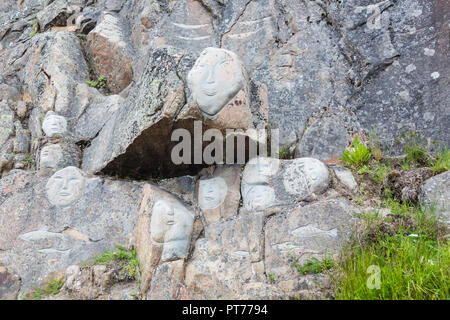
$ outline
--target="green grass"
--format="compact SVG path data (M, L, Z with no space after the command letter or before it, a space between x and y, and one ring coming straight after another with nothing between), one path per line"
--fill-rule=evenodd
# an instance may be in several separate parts
M438 152L437 153L434 158L431 162L431 170L436 173L441 173L449 170L450 164L450 152L447 146L444 147L446 148L444 148Z
M285 146L283 146L281 150L277 153L279 159L288 159L289 153L289 149Z
M64 282L63 278L59 279L51 279L45 283L43 288L39 287L34 287L32 292L31 292L27 294L22 298L25 300L40 300L48 296L50 296L58 294L60 290L63 286L65 282Z
M140 265L135 248L128 250L122 246L116 245L117 250L113 251L107 250L102 254L95 256L92 260L88 262L88 265L102 264L105 265L115 261L119 262L123 272L127 272L128 276L135 278L139 278L140 274Z
M34 36L40 32L40 30L39 23L37 19L33 19L32 22L32 31L29 35L30 38L34 37Z
M100 76L96 81L87 81L88 86L93 87L98 89L103 88L106 86L107 80L106 76L102 75L104 76Z
M445 226L440 225L432 211L424 211L410 204L400 204L388 198L385 205L391 209L392 216L380 218L377 213L367 213L362 217L365 224L364 232L356 234L354 239L344 250L332 276L335 287L335 293L336 299L352 300L356 299L379 300L393 299L412 300L450 299L450 247L447 239L441 236L448 231ZM379 289L367 285L376 283L377 276L379 280Z
M332 258L330 257L326 257L322 260L316 259L318 258L313 257L312 259L307 259L305 264L301 265L297 263L292 263L292 266L296 268L300 274L304 275L314 273L321 273L324 271L331 269L335 264Z
M371 164L367 165L363 165L357 172L359 174L368 174L369 178L373 181L379 184L382 184L385 177L391 170L391 168L390 164L387 164L381 161L375 161Z
M348 148L344 150L341 160L345 162L349 166L353 168L359 168L363 165L368 162L371 156L371 152L369 148L363 143L359 141L358 137L355 137L353 141L353 147Z

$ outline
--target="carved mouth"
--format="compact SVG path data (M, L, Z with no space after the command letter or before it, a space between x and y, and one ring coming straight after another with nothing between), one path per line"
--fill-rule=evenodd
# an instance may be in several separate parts
M66 197L70 196L70 193L66 192L60 192L59 195L63 197Z
M212 196L205 196L205 200L209 201L213 201L215 198Z
M167 222L168 225L173 225L175 223L174 220L170 220L168 221Z
M209 96L213 96L217 94L218 91L214 89L210 89L205 88L201 90L203 91L202 92L206 95Z

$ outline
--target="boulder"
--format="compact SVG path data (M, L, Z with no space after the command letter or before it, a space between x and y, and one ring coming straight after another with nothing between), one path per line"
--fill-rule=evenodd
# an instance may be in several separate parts
M119 93L129 85L133 78L133 71L132 64L134 56L134 50L129 39L129 32L126 28L126 23L121 20L120 16L110 12L105 12L100 17L95 28L88 33L86 49L95 72L99 76L106 76L108 89L114 94Z
M429 209L433 208L434 212L445 222L449 224L450 222L450 210L449 212L450 204L450 170L440 174L426 180L424 182L420 188L419 201L424 207Z

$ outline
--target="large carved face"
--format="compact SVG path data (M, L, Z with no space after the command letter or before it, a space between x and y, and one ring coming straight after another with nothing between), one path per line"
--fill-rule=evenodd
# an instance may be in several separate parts
M318 160L313 158L301 158L299 159L295 159L291 165L287 169L284 174L283 181L286 191L292 194L300 195L311 192L319 192L326 188L328 184L328 177L329 175L328 170L325 164Z
M255 210L260 211L265 209L273 204L275 199L275 194L274 189L267 185L253 185L248 188L243 198L244 206L246 210Z
M61 147L57 144L54 144L43 147L40 154L40 167L43 168L55 168L62 158L63 156Z
M243 175L243 180L247 183L253 184L256 183L267 183L269 178L275 174L278 170L279 160L274 158L257 157L250 160L246 165Z
M200 207L204 210L213 209L218 207L224 202L227 192L227 185L224 179L220 177L216 177L211 179L201 180L199 182L199 194L198 199Z
M79 169L71 166L60 170L55 173L48 181L46 187L47 192L47 196L49 200L53 205L60 206L67 206L71 204L80 198L84 192L85 188L85 179Z
M48 137L52 137L56 135L64 135L67 129L67 123L66 119L62 116L57 115L53 114L47 114L42 125L43 130Z
M188 75L188 84L193 96L204 116L210 118L214 118L222 109L239 91L243 87L245 79L245 72L242 64L237 56L232 52L224 49L214 48L206 48L200 55L195 64Z
M150 229L152 240L157 243L164 244L171 242L175 242L179 241L184 242L189 242L189 241L193 226L193 216L189 213L187 209L172 201L165 199L158 199L153 206L152 212Z

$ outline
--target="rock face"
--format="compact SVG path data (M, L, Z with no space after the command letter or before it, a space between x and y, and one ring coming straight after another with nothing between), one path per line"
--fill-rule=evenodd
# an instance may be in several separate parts
M450 199L450 172L448 171L433 177L425 181L421 187L419 198L420 202L428 208L434 208L437 215L441 217L444 222L450 223L450 213L449 209L450 207L449 203Z
M348 201L340 199L321 202L305 207L294 210L285 214L275 216L269 219L266 225L265 242L265 264L267 273L278 276L280 280L295 279L297 271L292 268L292 263L297 263L301 265L309 258L313 257L320 258L338 253L341 245L349 239L352 229L352 222L356 222L352 215L360 211L351 205Z
M136 290L145 299L250 299L325 298L322 288L328 287L325 275L300 275L294 266L312 258L337 253L347 240L357 210L346 200L356 193L359 187L350 171L336 165L325 165L340 156L352 136L366 136L368 130L376 131L381 144L396 154L403 150L396 142L402 131L412 131L444 146L449 144L449 31L447 2L443 0L350 0L346 1L246 0L226 1L200 0L156 1L7 0L0 2L0 298L16 299L54 274L65 272L66 285L59 298L82 299L129 299ZM448 222L448 172L432 178L429 169L390 172L384 184L398 199L435 205L438 213ZM136 249L142 264L142 282L124 280L113 266L83 266L83 262L117 245ZM105 88L91 87L100 76L107 77Z
M324 118L317 121L306 131L296 149L295 156L300 158L303 157L312 157L323 161L342 156L343 152L348 145L349 140L349 136L343 123L333 118Z
M139 199L141 186L137 183L131 183L116 181L104 181L99 178L87 177L74 167L68 167L50 176L39 176L19 170L12 171L8 176L0 181L0 219L1 223L0 254L0 262L7 267L13 266L22 279L22 293L37 285L51 272L55 272L65 268L72 264L78 264L119 244L126 246L133 241Z

